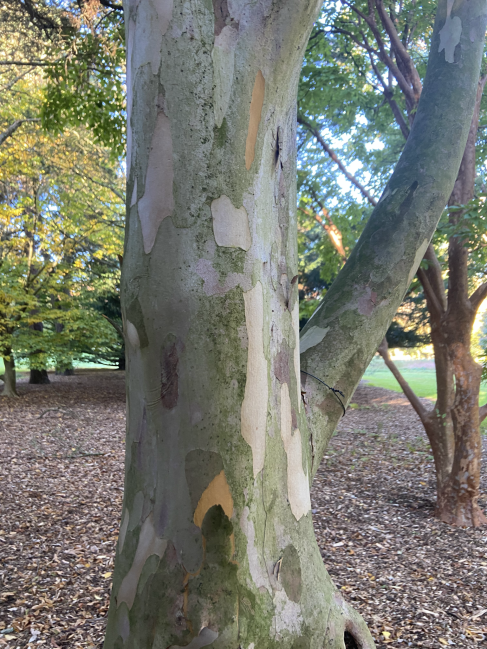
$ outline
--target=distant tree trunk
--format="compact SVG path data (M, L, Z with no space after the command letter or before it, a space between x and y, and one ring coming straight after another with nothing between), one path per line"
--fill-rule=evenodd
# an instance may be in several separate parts
M31 366L30 373L29 384L50 384L50 380L46 369L32 368ZM43 322L37 322L31 325L32 329L36 331L43 332ZM31 364L37 354L41 354L44 350L39 349L32 354L30 358Z
M436 514L442 521L459 526L476 526L487 523L487 519L478 506L482 450L480 428L479 401L481 369L471 355L471 335L476 313L482 301L482 293L477 293L478 299L469 299L468 274L468 247L460 236L452 236L449 242L449 263L448 294L445 290L441 269L431 244L424 255L428 268L418 270L417 276L423 287L430 316L431 336L435 357L437 392L437 402L431 411L423 406L390 358L385 340L378 350L421 419L430 442L435 464L437 483L437 501ZM482 94L487 77L483 77L478 84L476 102L468 138L457 179L449 201L450 206L466 205L473 197L475 176L475 151ZM461 210L452 210L450 214L450 224L457 225L464 214Z
M3 358L4 366L5 368L3 377L4 385L1 396L6 397L18 397L16 382L16 374L14 357L11 349L5 351Z

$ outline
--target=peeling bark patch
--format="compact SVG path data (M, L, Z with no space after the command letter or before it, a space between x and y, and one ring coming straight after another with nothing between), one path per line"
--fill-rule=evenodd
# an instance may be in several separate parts
M182 647L178 645L171 645L168 649L200 649L213 643L218 637L218 632L214 631L207 627L203 627L198 636L192 639L190 643L186 646Z
M279 352L276 356L274 362L274 373L276 377L280 383L289 383L290 381L289 365L290 351L287 343L284 339Z
M223 30L227 24L231 19L230 13L228 7L228 0L213 0L213 9L215 18L214 27L214 33L217 37Z
M126 333L129 341L131 345L135 348L140 348L140 341L138 333L136 328L134 324L128 320L126 320Z
M142 309L139 301L137 298L128 305L126 312L127 320L126 322L127 326L127 334L130 342L135 347L145 348L149 343L146 331Z
M132 194L130 205L130 207L132 207L136 204L137 200L137 177L135 177Z
M428 240L424 238L424 240L419 248L416 253L413 264L408 277L408 288L417 271L420 264L423 258L425 253L428 246Z
M212 55L214 78L214 90L213 94L215 121L217 128L221 127L229 105L234 76L235 56L235 50L238 39L238 31L230 26L225 26L219 35L216 36Z
M196 272L204 281L203 290L207 296L211 296L215 295L222 296L239 285L245 290L251 281L243 274L239 273L230 273L226 276L223 286L220 282L219 272L214 268L211 261L206 259L199 259L196 265Z
M173 169L173 158L172 139L169 119L163 112L159 111L152 139L147 171L144 194L138 203L138 211L142 230L144 250L146 254L150 253L154 244L159 226L162 221L173 213L174 208L173 185L174 174Z
M301 599L302 585L302 580L300 560L299 555L295 547L291 544L285 548L282 559L281 570L279 574L280 580L289 599L297 603Z
M194 522L197 527L201 528L205 516L208 510L215 505L220 505L228 518L231 518L233 511L233 501L223 469L211 482L202 494L194 513Z
M250 512L249 508L245 506L242 513L240 521L240 526L247 539L247 554L249 565L249 569L253 582L257 588L265 588L271 593L268 577L260 562L258 550L255 545L255 528L253 523L249 516Z
M178 360L179 362L177 347L177 343L172 343L163 350L161 365L161 401L164 407L168 409L172 409L177 405L178 397Z
M120 528L118 543L118 550L120 554L123 549L125 538L129 523L130 514L128 508L125 508L122 521Z
M377 305L377 293L373 292L370 287L366 286L362 295L357 299L357 305L358 311L360 315L370 316L373 312Z
M264 467L266 430L268 399L268 389L267 363L264 353L263 329L264 325L264 309L262 285L259 280L254 288L244 293L245 315L249 342L245 391L241 409L241 434L252 450L253 466L253 474L255 478Z
M300 606L288 598L285 592L281 591L277 591L274 596L275 613L273 620L272 628L275 634L276 639L280 639L283 633L287 632L295 636L300 636L303 620Z
M216 243L220 246L227 247L240 248L246 251L251 247L251 237L247 212L244 206L240 208L235 208L228 196L222 195L221 197L213 201L211 205L211 210L213 221L213 229Z
M438 53L445 49L445 60L450 63L455 63L455 49L460 42L462 31L462 20L457 16L451 18L451 12L454 4L454 0L447 0L447 16L445 24L439 33L440 37L440 43Z
M300 352L299 329L299 301L296 301L292 313L292 320L293 328L295 336L294 357L294 366L296 379L297 391L298 408L298 412L300 412L301 404L301 383L300 360Z
M141 529L137 548L132 566L122 582L117 595L117 607L124 601L130 610L135 600L139 579L146 561L150 556L155 555L162 559L168 541L157 537L153 525L152 514L144 522Z
M300 431L296 428L293 433L291 403L287 384L281 385L281 436L287 456L287 475L288 497L292 512L297 521L310 510L311 506L310 499L309 480L303 469L302 456L302 444Z
M205 490L218 474L223 471L223 462L221 456L217 453L200 449L194 449L187 454L185 460L185 473L190 495L193 511L196 510L199 501Z
M302 354L311 348L321 343L325 336L329 330L329 327L323 328L317 326L313 326L306 331L303 335L300 340L300 354Z
M246 169L249 170L255 157L255 147L257 139L259 125L261 120L261 116L265 92L265 81L260 69L257 73L252 94L250 109L250 116L246 144L245 159Z

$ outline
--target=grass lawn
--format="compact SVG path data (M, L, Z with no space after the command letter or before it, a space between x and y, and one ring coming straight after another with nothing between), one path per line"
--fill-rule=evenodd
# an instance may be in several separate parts
M417 395L435 400L436 396L436 385L434 365L433 361L409 360L399 360L396 364L406 380ZM369 366L364 376L364 380L370 385L384 388L399 392L403 391L402 390L390 371L386 367L382 359L375 357ZM487 403L487 383L481 384L480 399L480 404Z

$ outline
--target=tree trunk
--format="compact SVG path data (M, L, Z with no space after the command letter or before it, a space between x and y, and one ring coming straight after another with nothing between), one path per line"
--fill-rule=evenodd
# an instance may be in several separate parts
M16 376L15 363L13 355L11 350L7 350L7 353L3 356L4 368L5 368L3 377L4 385L3 390L0 396L7 397L18 397L16 382Z
M42 369L36 368L31 367L30 372L29 384L50 384L50 380L48 376L47 370L43 368ZM31 325L32 329L41 333L43 332L43 322L36 322ZM44 353L42 349L38 349L30 355L31 366L33 364L32 362L36 355Z
M31 368L30 373L29 384L50 384L50 380L48 376L47 370L41 369Z
M453 235L449 242L448 308L442 318L442 328L449 359L455 378L455 397L450 409L454 432L455 448L451 472L438 495L437 514L442 521L461 526L476 526L487 523L487 519L478 506L481 458L482 452L479 415L479 399L481 368L473 359L470 352L472 331L476 310L469 299L468 272L468 246L461 236ZM467 204L474 196L476 146L481 100L487 76L478 83L475 107L468 138L457 179L449 203L456 206ZM456 210L450 213L450 224L457 225L465 212Z
M300 404L295 171L296 92L302 54L320 1L288 0L250 4L242 0L186 3L182 0L153 4L143 0L127 5L128 213L122 280L124 330L127 342L127 449L124 502L104 649L138 649L196 647L263 649L343 649L345 641L365 649L375 646L363 621L337 593L325 569L313 533L309 488L324 447L311 444L305 410ZM363 256L347 262L337 289L347 297L357 289L359 314L370 313L368 302L380 294L379 317L360 321L340 317L341 329L351 326L365 341L352 340L352 357L332 334L336 364L347 376L347 399L363 371L387 327L424 252L454 182L460 161L454 147L465 141L473 105L472 75L477 75L483 46L480 34L462 36L462 70L438 56L438 31L447 16L444 2L434 36L425 111L420 106L410 140L409 162L401 167L378 208L384 221L396 219L393 233L406 241L400 251L372 223L362 241ZM460 20L470 20L477 5L460 6ZM354 273L364 260L370 291ZM333 429L339 416L331 406L327 425ZM328 299L327 319L338 313ZM372 260L380 255L380 269Z

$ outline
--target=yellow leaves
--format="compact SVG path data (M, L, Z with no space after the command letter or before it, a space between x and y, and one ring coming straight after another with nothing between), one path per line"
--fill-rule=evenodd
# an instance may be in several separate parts
M447 640L441 637L440 636L439 641L442 645L448 646L449 644Z
M103 573L103 575L102 575L104 579L107 579L111 577L112 573L113 572L105 572L107 573Z

